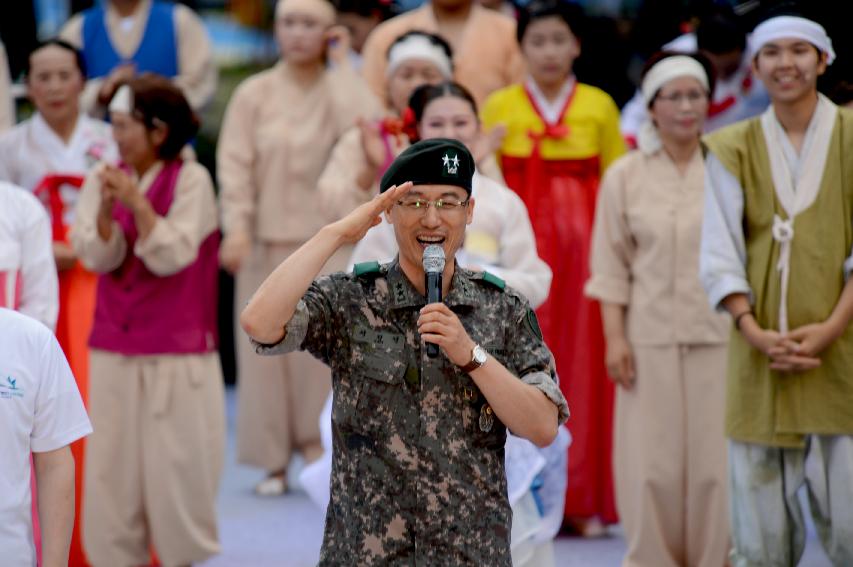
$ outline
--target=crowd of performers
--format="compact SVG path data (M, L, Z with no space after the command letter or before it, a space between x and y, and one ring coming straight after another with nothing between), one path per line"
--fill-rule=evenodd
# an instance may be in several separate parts
M468 146L477 164L472 190L478 205L457 262L504 279L533 305L572 418L546 450L509 434L506 448L514 565L554 565L552 540L562 526L592 536L621 521L630 566L784 565L802 553L802 521L792 489L818 470L823 487L812 494L821 537L837 565L852 562L849 507L827 505L827 496L853 503L852 382L845 374L853 296L845 283L851 264L853 192L846 113L815 90L816 79L836 57L823 27L799 16L772 15L747 36L734 13L721 11L647 61L637 94L621 112L607 92L577 80L572 68L582 49L582 11L559 0L536 0L513 16L464 0L436 0L387 20L387 3L278 0L274 31L281 57L272 67L242 81L228 102L216 149L216 184L193 155L199 112L215 94L217 75L204 25L189 8L157 0L113 0L72 17L58 38L40 44L28 57L24 79L35 113L0 136L0 306L20 310L55 330L86 404L94 433L72 444L78 486L70 565L190 565L220 552L215 506L225 445L224 385L217 350L217 270L235 276L237 313L271 271L323 226L377 195L380 179L396 156L416 140L453 137ZM332 418L329 368L304 352L260 358L238 328L237 458L266 472L254 490L260 496L283 495L294 454L303 456L302 485L324 510L328 502ZM396 256L394 233L387 224L374 227L358 245L339 251L323 268L328 273ZM796 543L778 551L771 543L784 535ZM0 124L10 99L0 100ZM806 454L820 457L805 470Z

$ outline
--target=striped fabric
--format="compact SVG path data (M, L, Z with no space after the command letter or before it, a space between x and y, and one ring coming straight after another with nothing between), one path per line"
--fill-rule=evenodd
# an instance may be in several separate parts
M16 270L10 270L6 271L0 271L0 307L4 307L16 310L20 307L21 300L22 280L20 272Z

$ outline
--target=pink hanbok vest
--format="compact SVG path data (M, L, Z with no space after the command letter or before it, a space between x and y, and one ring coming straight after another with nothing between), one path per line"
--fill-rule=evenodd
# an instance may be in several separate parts
M103 274L99 277L95 317L89 343L91 347L125 355L191 354L213 352L218 346L217 324L218 231L214 231L204 239L199 248L197 258L181 271L169 276L157 276L132 252L138 236L132 212L118 202L112 214L121 227L127 242L127 255L121 266L111 273ZM173 202L176 184L183 161L175 160L166 163L146 194L157 215L165 216Z

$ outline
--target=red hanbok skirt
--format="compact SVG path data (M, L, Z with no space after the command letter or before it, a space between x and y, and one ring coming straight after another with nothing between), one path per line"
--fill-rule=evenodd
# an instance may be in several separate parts
M504 157L502 163L506 183L519 194L527 206L536 239L539 255L552 269L553 277L548 299L536 312L545 340L555 357L561 389L569 403L571 414L568 424L573 440L569 450L568 483L564 518L583 518L598 516L606 523L617 522L612 476L612 431L614 388L606 373L604 337L598 303L585 297L582 290L589 276L589 255L596 200L600 176L600 166L598 157L582 160L547 160Z

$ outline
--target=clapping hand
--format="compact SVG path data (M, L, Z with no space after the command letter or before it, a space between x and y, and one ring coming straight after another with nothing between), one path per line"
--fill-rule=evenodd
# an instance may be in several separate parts
M102 195L106 198L111 198L120 202L129 209L134 210L139 203L139 199L144 199L144 195L139 191L134 181L123 171L117 167L112 165L105 165L100 174L100 178L102 186Z

